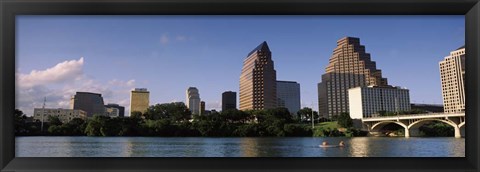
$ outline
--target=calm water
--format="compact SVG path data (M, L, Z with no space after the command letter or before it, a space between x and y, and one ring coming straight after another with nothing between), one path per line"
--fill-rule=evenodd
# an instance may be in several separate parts
M465 157L465 139L445 138L408 138L376 137L338 138L314 138L310 137L288 138L211 138L195 137L189 138L137 137L16 137L16 156L19 157ZM343 148L320 148L318 145L327 140L330 144L336 144L342 140L348 145Z

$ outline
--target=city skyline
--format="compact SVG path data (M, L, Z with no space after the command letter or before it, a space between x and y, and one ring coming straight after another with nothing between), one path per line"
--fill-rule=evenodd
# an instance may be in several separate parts
M44 97L47 97L47 107L68 108L68 98L76 91L87 91L100 93L105 99L105 104L116 103L129 108L129 90L137 87L148 88L151 93L150 104L176 102L184 102L183 94L186 88L193 86L198 88L202 93L202 100L206 102L206 109L221 109L221 94L228 90L238 92L238 80L240 75L242 62L251 48L264 41L268 41L277 74L277 80L291 80L301 84L301 107L310 107L312 103L317 111L316 84L319 82L338 39L347 36L359 37L369 53L391 85L406 87L410 90L412 103L431 103L442 104L441 88L438 64L448 53L464 44L464 17L460 16L364 17L341 16L295 17L181 17L177 16L165 17L88 17L82 16L56 17L22 16L17 18L18 25L17 76L17 89L17 107L31 115L26 108L42 107ZM256 29L245 27L257 23L266 23L264 27ZM297 27L284 27L286 22ZM356 26L356 29L348 29L344 26ZM243 26L243 30L233 28ZM127 31L132 34L121 35ZM237 39L241 35L245 40Z

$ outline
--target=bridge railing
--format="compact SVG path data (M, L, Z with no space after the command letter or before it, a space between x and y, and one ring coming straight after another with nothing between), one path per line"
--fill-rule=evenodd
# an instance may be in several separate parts
M363 119L382 118L388 118L403 117L407 117L422 116L426 116L443 115L448 115L461 114L463 113L423 113L421 114L406 114L400 115L384 116L377 116L367 117L363 117Z

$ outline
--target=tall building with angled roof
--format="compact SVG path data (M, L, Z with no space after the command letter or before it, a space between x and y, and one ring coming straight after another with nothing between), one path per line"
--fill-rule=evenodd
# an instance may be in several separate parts
M359 38L349 37L344 37L337 41L337 46L333 51L333 55L329 58L329 63L325 69L327 71L322 76L321 81L318 85L319 115L325 117L331 117L339 115L343 112L349 113L348 89L361 86L362 87L373 85L376 86L387 86L388 84L386 78L382 78L381 70L376 68L376 63L371 60L370 54L365 51L365 46L361 45Z
M271 109L277 107L276 86L276 72L274 68L274 61L273 63L271 52L266 42L264 41L249 53L243 63L242 71L240 76L239 105L239 110L252 110Z
M439 62L441 81L444 110L445 113L450 113L461 112L465 111L465 51L465 47L463 46L454 51L450 52L450 55L446 57L441 61Z

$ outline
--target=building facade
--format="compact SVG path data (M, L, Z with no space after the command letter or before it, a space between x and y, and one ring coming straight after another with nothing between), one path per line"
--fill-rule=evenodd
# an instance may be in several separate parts
M106 112L108 108L114 108L118 109L118 117L124 117L125 115L124 116L125 109L124 107L117 104L110 104L110 103L106 105L105 104ZM113 111L112 109L111 111Z
M42 121L42 115L44 115L43 118L43 122L49 122L48 118L50 117L48 116L54 116L59 118L62 123L67 123L73 119L75 118L79 118L85 120L87 119L87 112L82 110L66 109L56 108L58 109L48 108L49 109L45 108L46 109L40 108L34 108L34 113L33 120L36 121Z
M326 117L330 118L339 115L343 112L349 112L349 108L348 89L358 87L363 87L371 85L382 86L387 86L388 84L386 78L382 78L382 71L376 68L376 63L371 60L370 54L365 52L365 46L361 45L359 38L349 37L345 37L337 41L337 46L334 50L332 55L329 60L329 64L327 65L325 74L322 74L321 81L318 85L318 95L319 115L322 117Z
M233 109L237 109L236 104L236 92L228 91L222 93L222 111Z
M277 106L280 107L284 107L288 109L290 113L294 115L299 111L301 107L300 102L301 98L300 97L300 84L296 82L290 81L277 81Z
M131 91L130 98L130 115L131 113L136 111L138 112L145 113L149 106L149 91L145 88L135 88L135 89Z
M239 103L240 105L239 110L252 110L271 109L276 108L277 104L276 89L276 72L274 68L274 61L273 63L271 52L266 42L265 41L258 46L249 53L243 63L242 71L240 76Z
M195 87L189 87L186 91L186 104L188 109L195 115L199 115L201 114L200 110L201 112L200 104L201 106L201 101L198 89Z
M82 110L86 112L88 117L91 117L95 115L104 115L104 101L102 95L98 93L82 92L76 92L76 93L71 99L70 108L76 110Z
M106 106L105 111L105 116L111 117L113 118L121 116L119 114L119 109L117 108L111 108L113 107L107 108Z
M386 86L381 87L375 86L369 86L367 87L360 87L352 88L348 90L349 94L349 103L350 111L349 113L352 119L360 119L368 117L375 117L380 115L379 111L391 112L410 111L411 107L410 103L409 90L405 88Z
M200 115L204 115L205 113L205 102L203 101L201 101L200 106Z
M465 56L465 47L463 46L454 51L450 52L450 55L446 57L441 61L439 62L440 70L441 81L444 111L446 113L464 112L465 110Z

